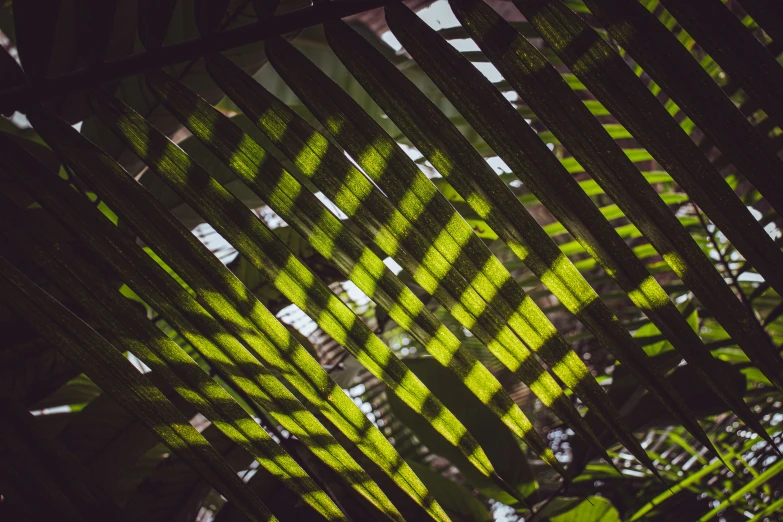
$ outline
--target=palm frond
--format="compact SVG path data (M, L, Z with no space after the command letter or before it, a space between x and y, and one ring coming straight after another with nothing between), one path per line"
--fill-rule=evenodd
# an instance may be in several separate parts
M0 153L0 336L0 391L7 409L0 431L0 516L93 519L268 520L490 520L503 512L552 520L710 519L720 514L762 520L781 509L780 406L783 386L780 228L783 70L780 64L783 13L774 2L560 0L442 0L453 26L433 27L400 2L288 1L144 2L61 2L42 12L21 1L1 6L2 56Z

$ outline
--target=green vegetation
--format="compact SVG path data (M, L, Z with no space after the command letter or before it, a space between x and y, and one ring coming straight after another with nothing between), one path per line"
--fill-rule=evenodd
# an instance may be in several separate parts
M0 415L0 520L147 521L404 520L600 522L778 520L783 509L783 299L783 159L783 7L773 0L451 0L400 2L393 0L178 0L7 2L0 5L0 110Z

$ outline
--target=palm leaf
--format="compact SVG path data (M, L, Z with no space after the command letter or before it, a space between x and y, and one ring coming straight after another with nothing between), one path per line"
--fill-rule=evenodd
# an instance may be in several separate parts
M299 427L289 423L286 427L303 437L313 440L311 448L330 464L341 470L349 470L356 474L356 478L350 480L362 493L372 498L393 515L394 509L378 489L336 442L330 443L327 429L304 419L296 419L297 411L306 411L276 379L258 363L256 359L242 347L236 338L218 326L208 313L199 310L192 310L189 320L197 327L185 326L179 329L185 335L191 334L190 343L204 343L201 353L205 356L215 351L214 346L220 346L231 362L223 363L223 376L245 385L245 389L256 400L285 417L290 417ZM73 131L71 142L66 142L60 151L65 160L72 163L74 169L82 175L102 171L104 186L97 184L104 196L113 202L112 189L116 195L119 187L110 185L109 174L113 170L113 176L118 181L124 181L140 193L142 189L117 166L106 159L98 149L91 149L91 145ZM266 386L274 386L273 390L264 390L257 386L247 386L246 380L237 375L237 369L250 364L253 369L247 376L256 381L267 381ZM179 234L179 238L190 241L190 248L204 248L193 236L182 230ZM191 288L207 289L211 286L208 279L196 276L195 282L191 282ZM163 248L161 251L170 265L179 268L176 258L169 257ZM41 119L38 126L42 129L58 123ZM200 252L202 259L217 260L207 252ZM234 308L230 323L236 325L238 313ZM197 332L212 332L210 341L204 342L204 335ZM152 203L151 199L139 199L136 203ZM198 274L194 268L190 267L190 272L185 276L190 278L190 273ZM278 404L273 408L269 398L274 398ZM223 296L227 293L212 291L213 295ZM225 273L226 268L218 263L214 267L221 267ZM156 239L154 235L147 238L150 242ZM96 183L97 178L90 178L90 183ZM163 310L170 316L171 308ZM186 307L181 304L176 308L181 310ZM180 299L186 296L179 290ZM235 333L241 327L233 326ZM170 234L167 241L176 236ZM179 226L172 220L171 225ZM172 297L178 293L171 291ZM178 272L186 274L185 269Z
M83 464L56 439L45 432L28 411L13 398L4 397L4 420L0 440L4 461L8 463L10 473L16 479L14 488L33 502L44 500L41 516L60 516L64 514L66 518L109 518L117 520L130 520L95 480Z
M224 202L231 201L224 189L204 171L189 162L183 152L147 126L132 112L127 107L119 106L112 107L104 102L100 104L101 110L114 112L114 121L118 121L123 135L129 138L129 144L144 156L165 179L171 183L173 188L183 191L182 195L189 201L197 201L184 191L188 184L183 183L184 179L198 179L202 185L211 187L217 197L221 197ZM255 245L248 252L248 258L256 259L260 252L269 252L274 248L285 249L278 239L268 231L251 215L239 219L249 219L254 223L256 242L261 238L265 247L262 251ZM219 216L212 222L228 237L237 238L233 243L243 250L239 240L240 230L248 230L248 227L237 228L231 227L228 221L219 221L232 214L220 214L206 206L203 211L212 216ZM416 491L416 481L409 472L405 478L406 471L404 467L393 473L400 482L412 481L414 496L421 496L420 489ZM397 458L386 449L383 453L389 457L388 468L389 472L399 466L396 462ZM378 446L369 445L365 449L377 457ZM266 264L259 264L255 266L265 274L269 274ZM304 371L300 370L303 375L312 375L313 369L303 365ZM280 363L288 367L286 374L291 372L290 363ZM244 208L234 203L233 209ZM243 240L248 245L254 245L247 239ZM245 209L244 213L233 211L240 214L250 214ZM324 388L322 383L318 388Z
M293 115L285 111L284 106L272 102L267 108L260 106L259 101L263 99L257 89L254 95L255 105L250 103L247 94L227 88L228 92L237 100L247 113L257 117L261 129L271 138L280 131L267 121L273 118L270 114L274 114L283 120L290 119L288 126L296 133L308 138L308 142L290 137L277 143L282 148L303 172L312 172L313 181L335 200L341 209L350 215L355 215L356 201L363 201L362 208L368 208L380 222L379 216L394 216L390 220L404 223L406 218L393 210L377 192L373 192L368 180L363 182L359 170L352 171L349 162L337 149L329 147L326 139ZM418 300L406 305L410 311L407 317L398 314L399 302L411 301L412 294L406 295L400 282L387 291L390 298L385 304L376 293L376 287L382 290L382 285L375 282L364 284L360 281L356 281L360 287L379 302L396 322L409 330L414 329L413 333L444 366L451 366L464 382L509 425L511 429L539 451L544 459L553 462L553 457L545 451L543 443L530 432L532 426L520 411L515 408L486 370L465 351L456 352L458 341L441 329L440 337L448 336L447 345L440 349L415 330L421 324L415 315L424 315L422 319L428 322L426 337L430 338L439 336L436 320L427 313L422 303ZM338 176L347 170L355 182L351 189L355 199L351 202L350 195L335 191L346 185ZM228 68L226 62L222 67L211 61L211 67L216 78L231 79L236 70ZM380 268L387 276L392 275L376 256L375 267L369 267L369 273L377 273ZM354 254L359 263L370 255L369 251ZM320 145L309 147L313 155L308 157L303 152L313 140ZM327 173L319 174L320 164L313 167L313 162L322 162ZM394 231L398 237L403 235L404 225ZM281 217L291 220L290 213L281 213ZM330 168L329 159L335 164ZM439 344L443 345L443 341L435 340ZM426 240L422 240L419 245L425 244Z
M558 216L562 222L572 222L571 230L577 237L598 236L597 226L606 222L595 215L596 208L585 197L577 203L578 193L565 187L576 182L571 177L554 165L549 166L549 175L547 180L540 174L533 179L533 172L540 172L540 167L521 162L521 152L513 144L523 136L528 139L524 144L525 150L535 150L540 161L550 163L553 158L518 115L509 113L507 104L496 91L486 89L486 80L477 76L477 71L467 68L465 63L452 59L440 59L460 68L452 72L438 71L437 80L459 108L474 118L473 122L493 148L502 151L501 155L517 172L554 213L559 205ZM651 386L675 410L681 411L683 421L706 442L702 430L676 397L668 390L660 375L656 375L655 369L645 364L643 352L633 342L627 332L594 295L585 302L579 303L578 310L586 314L595 313L595 319L590 319L594 328L600 328L601 333L596 335L621 360L635 368L640 378ZM604 241L613 241L611 248L601 248L606 254L593 254L600 259L613 258L609 252L626 254L621 262L616 261L607 267L610 274L622 274L636 268L636 274L626 276L627 288L632 299L637 295L646 310L668 300L643 267L607 225L602 233ZM398 35L416 57L422 60L434 58L433 54L436 50L447 54L454 54L450 48L430 37L424 46L429 30L413 21L407 10L395 9L392 30L401 27ZM468 99L477 95L485 98L491 94L497 111L478 114L470 106ZM592 216L589 221L573 222L576 208ZM486 119L492 113L498 118L505 116L501 128ZM596 251L599 243L595 239L588 244L592 253ZM571 197L570 205L563 201L565 194ZM551 172L561 172L561 177L554 177ZM401 17L400 26L396 22L397 17ZM486 8L480 12L488 16ZM473 93L467 95L468 89L473 89ZM586 227L585 222L592 223L591 227ZM559 180L563 186L554 185Z
M616 40L672 98L707 135L719 146L721 150L770 202L775 208L779 209L781 189L778 177L774 175L774 170L779 170L781 162L770 145L760 138L752 126L736 109L702 68L658 21L638 3L624 3L611 0L587 0L586 4L601 21ZM619 27L625 23L634 27L633 35L623 31Z
M73 2L39 13L19 3L0 5L0 29L8 38L0 63L3 113L24 112L3 121L0 137L0 278L1 392L8 407L0 434L0 450L10 465L0 470L0 518L203 519L237 520L310 519L485 520L506 510L547 519L708 519L720 513L761 520L778 510L782 320L779 236L781 120L778 7L768 0L659 2L521 0L488 5L479 0L451 0L452 21L433 29L406 7L386 2L186 2Z
M233 399L225 390L215 385L211 378L184 352L150 322L139 317L129 301L104 282L99 281L87 266L81 266L75 254L40 227L35 231L17 230L16 245L30 249L29 254L49 271L49 275L86 309L92 310L101 327L117 336L119 344L142 360L176 390L198 411L202 412L233 441L242 446L272 473L310 503L327 518L341 519L340 511L308 476ZM12 230L11 223L20 223L25 221L22 211L13 212L13 203L5 201L2 212L9 212L8 218L2 217L7 230ZM58 260L53 259L40 244L32 245L24 237L35 237L46 240L58 250ZM125 324L118 323L111 314L112 310L124 319ZM66 270L69 266L78 274L71 274ZM107 309L102 308L101 303L107 303Z
M114 347L42 290L3 258L0 262L3 273L2 286L6 299L14 299L21 313L30 318L37 318L36 324L41 326L41 334L62 349L71 358L79 362L93 380L105 389L111 389L116 400L135 414L170 447L178 452L225 494L231 495L253 520L276 520L259 500L250 493L225 462L162 394L157 388L146 383L144 379Z
M349 135L350 122L362 122L361 116L345 97L335 90L325 78L318 76L314 68L300 61L296 62L296 57L289 51L285 53L283 43L277 43L276 47L270 48L270 58L275 66L286 71L284 74L292 84L302 86L310 85L314 87L306 91L302 88L298 90L299 97L303 99L319 117L325 126L330 122L340 130L335 132L336 138L345 144L347 149L351 146L348 140L352 139L356 140L360 136L366 136L368 142L375 141L374 147L394 147L386 138L386 144L382 145L384 138L371 128L369 122L355 132ZM554 368L556 373L567 385L585 390L585 398L588 404L599 404L602 392L596 387L592 387L592 397L599 397L598 401L590 401L590 393L589 381L580 387L580 381L588 372L573 353L566 351L561 354L551 352L546 348L534 348L534 352L540 349L546 361ZM537 315L534 310L528 313L527 320L531 326L527 327L528 332L531 328L539 330L538 339L529 335L522 338L527 344L534 347L549 342L552 346L557 344L558 338L547 340L555 327L546 324L543 314ZM534 392L539 393L535 386L535 381L538 377L529 373L522 373L519 363L498 350L493 351L512 371L519 371L520 378L527 384L533 386ZM574 418L568 410L564 410L557 402L552 402L552 398L543 396L542 400L553 403L553 408L563 419L571 422L573 427L576 432L589 439L593 437L589 431L585 433L579 423L574 426ZM482 331L473 331L492 350L496 345L492 338ZM415 134L398 120L398 123L420 148L425 151L429 150L416 140ZM367 54L370 49L362 49L358 41L351 41L349 47L361 54ZM346 107L343 112L334 112L327 110L331 102ZM396 94L395 99L410 98L414 93L410 92ZM295 70L302 74L308 70L308 78L298 77L298 81L294 81ZM392 78L387 83L391 85L398 85L405 80L400 78ZM395 115L385 100L381 102L387 113ZM508 317L508 308L499 311L502 315L499 324L503 324L502 317ZM456 177L456 173L443 169L447 174L449 180ZM466 321L461 323L467 328L474 330L473 324ZM484 162L480 161L479 165L473 164L473 169L483 169ZM418 266L409 270L413 275L419 270ZM438 151L441 157L448 155L443 149ZM434 165L439 166L437 159L430 155ZM393 171L395 167L389 158L387 159L391 163L388 170ZM361 145L365 144L353 145L353 150L360 150ZM486 305L491 306L496 302L490 298ZM492 207L491 203L484 202L484 208ZM422 121L429 121L431 116L427 115ZM377 97L376 90L367 89ZM376 56L374 61L371 57L370 62L379 62ZM449 165L456 165L461 162L454 161ZM444 130L443 124L448 122L441 122L440 129ZM478 316L489 314L479 311ZM467 197L474 200L481 196ZM610 412L606 419L613 419ZM431 122L438 126L437 119ZM354 65L349 65L350 69L355 70ZM540 230L539 226L535 225L535 230ZM451 140L456 139L452 133ZM339 50L342 46L335 45ZM461 295L456 292L452 295ZM558 350L554 347L549 350ZM323 96L317 97L321 92ZM490 174L493 179L497 177ZM456 166L451 168L456 171ZM331 34L332 28L328 28ZM539 339L544 338L543 343ZM377 73L375 77L381 76Z

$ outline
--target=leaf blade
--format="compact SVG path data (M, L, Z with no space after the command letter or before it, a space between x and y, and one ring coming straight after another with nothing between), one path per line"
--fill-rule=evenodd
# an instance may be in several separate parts
M209 59L208 66L217 81L222 83L224 90L256 120L259 128L268 136L328 195L334 198L339 206L350 215L359 208L378 209L377 215L390 216L389 221L406 219L393 211L391 206L380 197L380 193L371 189L371 184L356 170L351 170L351 165L342 153L328 144L325 138L270 96L264 93L227 61L215 57ZM472 391L491 407L518 436L525 438L536 452L541 453L545 447L540 440L536 440L531 424L503 391L499 384L479 363L464 350L457 351L459 342L444 329L436 327L435 323L430 323L430 329L437 328L433 333L440 333L451 346L450 353L435 350L438 346L427 346L428 350L438 357L441 364L452 366L467 379ZM284 120L289 131L279 140L274 139L277 129L260 123L265 117L277 123L276 116ZM391 302L391 309L395 319L404 327L411 325L411 319L403 317L396 313L397 303ZM361 205L345 204L351 194L361 194L363 199ZM351 179L343 184L339 175L347 170ZM424 305L420 302L412 308L420 316L424 309ZM290 213L282 209L275 209L284 213L288 221ZM546 453L544 459L552 462L552 456ZM361 228L363 219L355 221ZM361 255L360 260L366 260L366 255ZM392 290L394 296L400 290Z

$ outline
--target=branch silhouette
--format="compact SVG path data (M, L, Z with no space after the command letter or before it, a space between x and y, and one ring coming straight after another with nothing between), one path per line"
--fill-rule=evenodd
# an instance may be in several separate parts
M226 50L349 16L380 7L399 0L340 0L327 2L317 2L311 6L225 31L209 34L199 38L136 54L69 72L55 77L42 79L16 86L0 91L0 113L7 114L73 91L97 87L102 84L151 70L198 58L209 54Z

